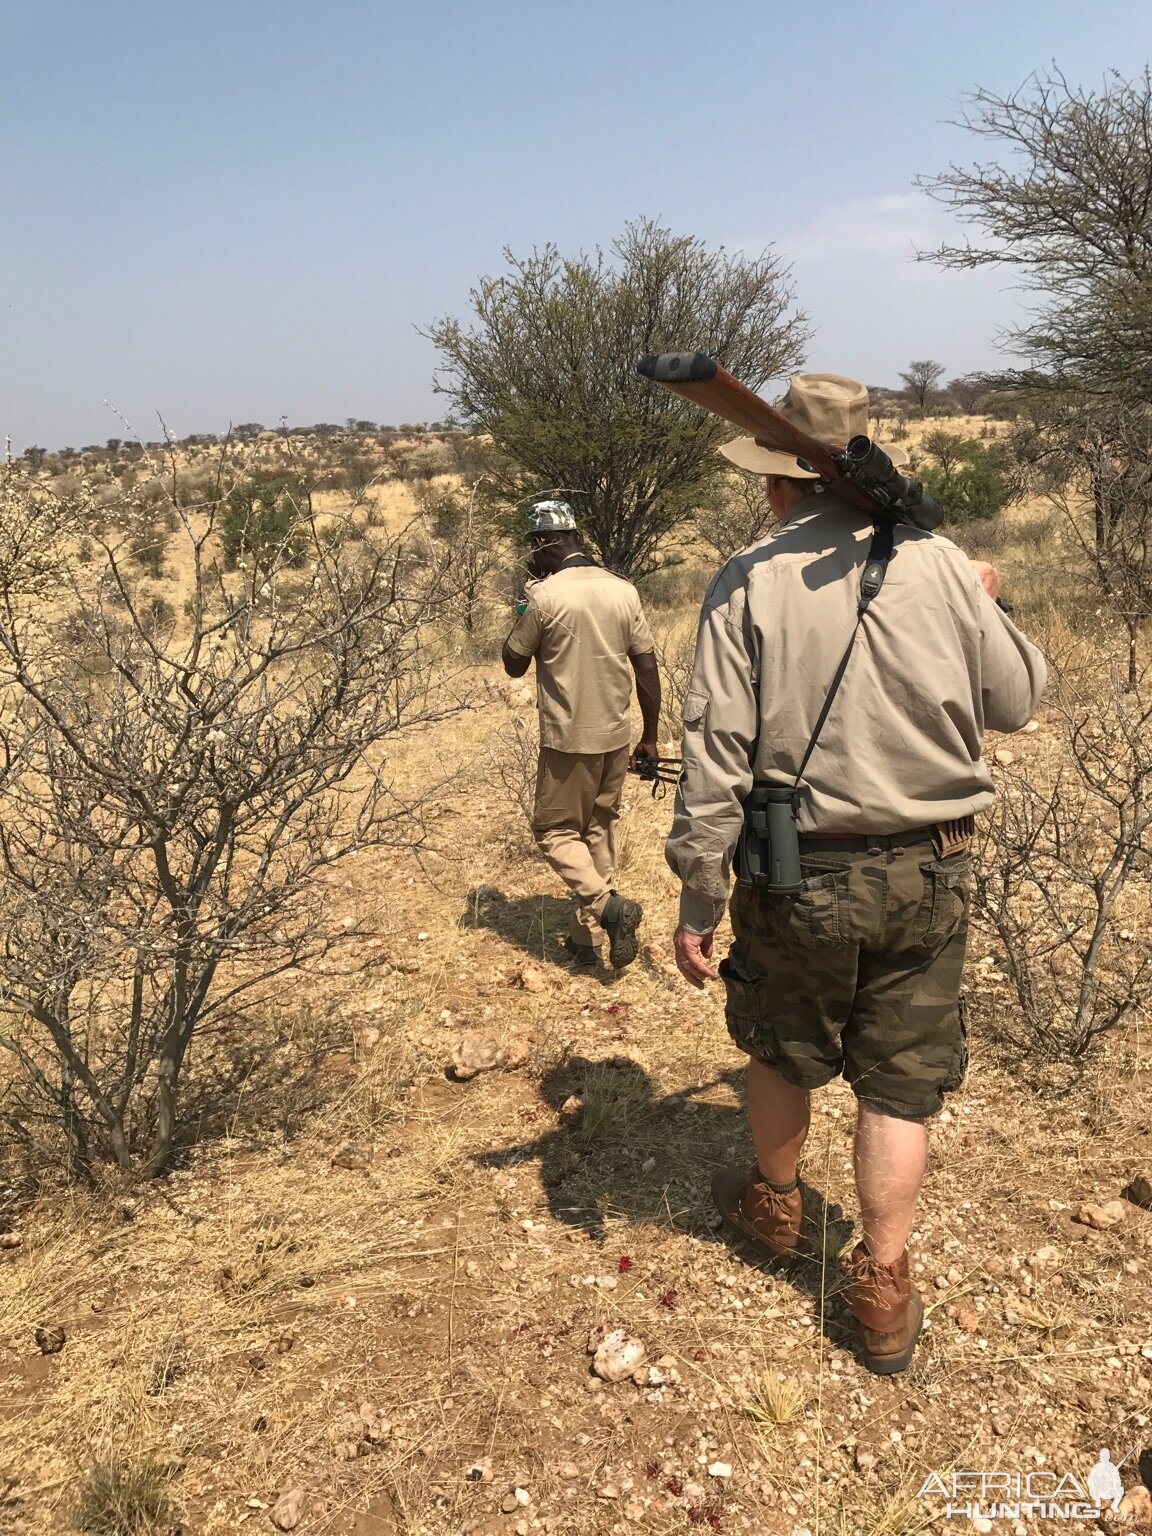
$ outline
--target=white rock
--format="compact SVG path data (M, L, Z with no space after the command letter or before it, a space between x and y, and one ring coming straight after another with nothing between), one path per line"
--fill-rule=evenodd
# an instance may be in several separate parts
M593 1369L597 1377L607 1382L618 1382L631 1375L640 1366L645 1354L645 1347L641 1340L629 1335L622 1329L616 1329L607 1335L594 1351Z
M573 1093L566 1098L558 1111L560 1119L568 1125L578 1124L582 1118L585 1107L584 1097L578 1093Z
M288 1531L295 1529L301 1517L305 1495L303 1488L296 1488L280 1496L271 1510L270 1517L273 1523L279 1530Z
M1011 765L1015 760L1015 754L1009 750L1005 749L997 749L994 754L995 763L1005 766Z
M730 1464L720 1461L715 1461L710 1464L707 1469L709 1476L719 1479L727 1479L731 1477L733 1469Z
M461 1036L453 1048L451 1065L456 1078L461 1081L467 1081L484 1072L502 1069L509 1065L511 1054L507 1046L501 1046L493 1037L477 1034Z

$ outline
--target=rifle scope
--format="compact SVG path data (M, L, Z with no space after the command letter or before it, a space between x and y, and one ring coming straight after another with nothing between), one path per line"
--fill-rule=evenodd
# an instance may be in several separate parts
M848 478L882 503L892 513L901 515L916 526L927 531L935 529L943 519L943 508L924 490L921 481L908 478L899 473L886 453L866 436L859 434L848 441L845 456L848 462Z

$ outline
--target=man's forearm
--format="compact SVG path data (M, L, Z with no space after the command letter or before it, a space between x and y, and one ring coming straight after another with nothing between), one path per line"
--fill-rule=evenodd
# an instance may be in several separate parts
M661 702L661 689L658 667L653 654L631 658L636 681L637 696L642 716L644 742L654 742L658 736Z

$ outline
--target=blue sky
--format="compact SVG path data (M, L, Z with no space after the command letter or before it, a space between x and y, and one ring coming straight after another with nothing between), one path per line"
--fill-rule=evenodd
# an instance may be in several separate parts
M771 244L793 261L797 296L816 328L807 364L889 384L911 357L936 357L954 374L995 361L994 336L1020 309L1007 273L943 274L910 259L949 231L945 214L913 190L913 178L974 157L979 144L948 122L974 84L1005 92L1054 60L1075 83L1097 84L1109 67L1134 76L1152 53L1152 10L1146 0L892 0L867 6L839 0L473 0L326 0L6 0L0 116L4 193L0 230L0 436L51 447L129 435L112 406L145 438L159 436L158 412L179 436L243 421L433 420L446 412L431 390L436 355L414 327L466 309L469 286L501 268L503 247L522 253L551 239L568 251L608 244L629 218L649 214L677 232L756 252Z

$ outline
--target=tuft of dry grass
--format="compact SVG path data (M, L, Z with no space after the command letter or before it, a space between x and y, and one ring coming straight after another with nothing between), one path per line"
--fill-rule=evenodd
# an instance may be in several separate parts
M97 1536L154 1536L172 1512L169 1471L150 1456L134 1458L124 1453L114 1453L90 1469L82 1482L75 1519L79 1530Z
M807 1389L794 1379L766 1373L754 1389L740 1400L745 1412L758 1423L769 1428L789 1424L802 1414L809 1400Z
M1015 1312L1022 1322L1039 1333L1050 1335L1055 1334L1067 1326L1068 1316L1065 1309L1054 1306L1027 1300L1023 1300L1014 1304Z
M619 1068L611 1062L595 1062L590 1064L583 1080L583 1109L580 1127L581 1136L585 1141L605 1145L613 1143L624 1145L635 1135L639 1123L651 1110L652 1099L648 1079L642 1074Z

